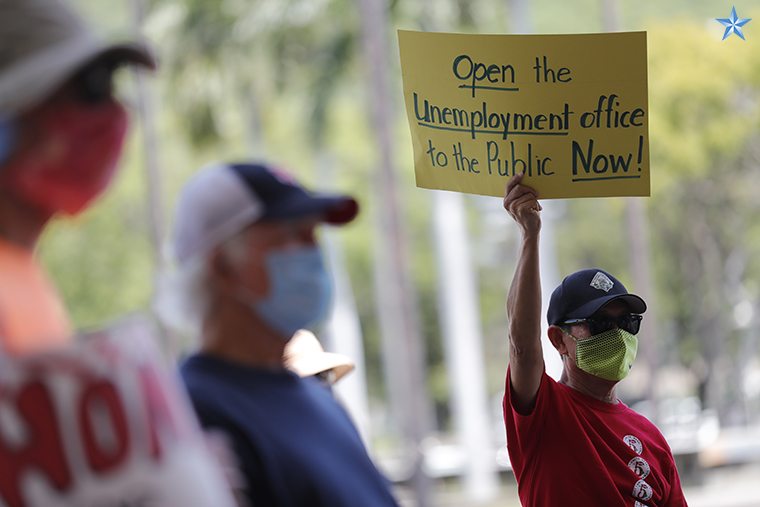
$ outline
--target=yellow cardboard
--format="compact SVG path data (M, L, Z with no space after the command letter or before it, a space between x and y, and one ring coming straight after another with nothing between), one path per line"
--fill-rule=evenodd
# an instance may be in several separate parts
M506 181L516 172L526 171L525 183L534 187L542 198L650 196L646 32L558 35L476 35L421 32L398 30L405 102L413 143L416 186L503 197Z

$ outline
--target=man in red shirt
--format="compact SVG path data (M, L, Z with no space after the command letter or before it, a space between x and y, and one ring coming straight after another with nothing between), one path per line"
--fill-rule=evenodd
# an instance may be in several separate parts
M539 266L540 205L535 190L521 183L522 175L516 175L507 185L504 207L519 225L522 235L521 251L507 301L509 321L510 355L504 399L504 413L509 455L517 481L521 502L527 506L553 506L654 507L686 505L677 470L669 446L657 428L647 419L629 408L616 397L615 387L627 374L636 355L638 330L646 305L640 297L629 293L615 277L600 269L585 269L567 276L552 294L547 314L549 339L563 359L563 372L558 383L545 373L540 335L541 292Z

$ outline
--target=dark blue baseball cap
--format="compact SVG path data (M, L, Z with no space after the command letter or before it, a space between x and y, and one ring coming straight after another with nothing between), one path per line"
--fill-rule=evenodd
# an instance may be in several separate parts
M346 195L317 193L306 190L289 173L270 164L258 163L222 163L208 166L195 174L183 189L177 206L174 239L174 255L180 264L201 256L253 223L261 221L293 219L310 216L314 216L328 224L341 225L352 221L358 213L359 207L355 198Z
M252 163L239 163L228 166L245 184L252 197L260 202L263 210L257 220L267 220L295 218L311 215L319 215L325 223L341 225L349 222L354 219L358 212L358 203L354 198L344 195L322 194L308 191L303 187L287 172L274 166Z
M626 304L632 313L641 314L645 312L647 307L643 299L637 295L629 293L624 285L617 279L606 271L596 268L591 268L578 271L567 276L557 288L552 293L547 314L548 325L558 325L566 321L574 319L584 319L592 316L606 305L614 301L620 301Z

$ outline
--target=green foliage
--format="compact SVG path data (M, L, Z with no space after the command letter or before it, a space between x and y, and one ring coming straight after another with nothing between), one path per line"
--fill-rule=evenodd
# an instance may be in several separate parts
M39 249L43 262L49 270L65 301L75 326L80 329L102 326L126 313L145 310L149 303L153 280L153 253L149 240L145 207L145 189L140 165L128 158L122 165L122 170L112 191L82 216L75 219L58 218L45 233Z
M758 75L758 53L735 36L717 45L711 31L692 24L680 23L650 33L651 110L652 160L668 170L657 171L654 186L655 192L666 192L682 183L683 178L696 177L709 177L719 160L734 157L743 150L749 138L756 132L760 111L757 99Z

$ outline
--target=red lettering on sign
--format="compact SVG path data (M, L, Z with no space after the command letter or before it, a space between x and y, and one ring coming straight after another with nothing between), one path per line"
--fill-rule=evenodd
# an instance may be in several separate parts
M96 472L101 473L116 467L126 458L129 448L129 435L126 417L122 403L114 385L107 381L102 380L86 386L79 404L79 423L86 456L91 469ZM98 410L102 414L107 414L110 424L105 425L103 419L97 420ZM108 441L103 437L103 430L109 430Z
M15 397L4 391L0 391L0 402L14 404L18 415L25 422L24 433L24 442L18 447L4 440L0 433L0 495L9 507L23 507L25 502L20 489L22 475L30 468L44 473L53 486L60 491L68 489L72 480L61 441L57 417L50 395L45 385L38 381L33 381L24 385Z
M157 461L161 459L161 442L172 436L176 438L180 432L180 422L175 419L169 397L165 391L164 384L155 368L144 367L139 370L139 377L148 419L148 427L150 435L150 453Z

